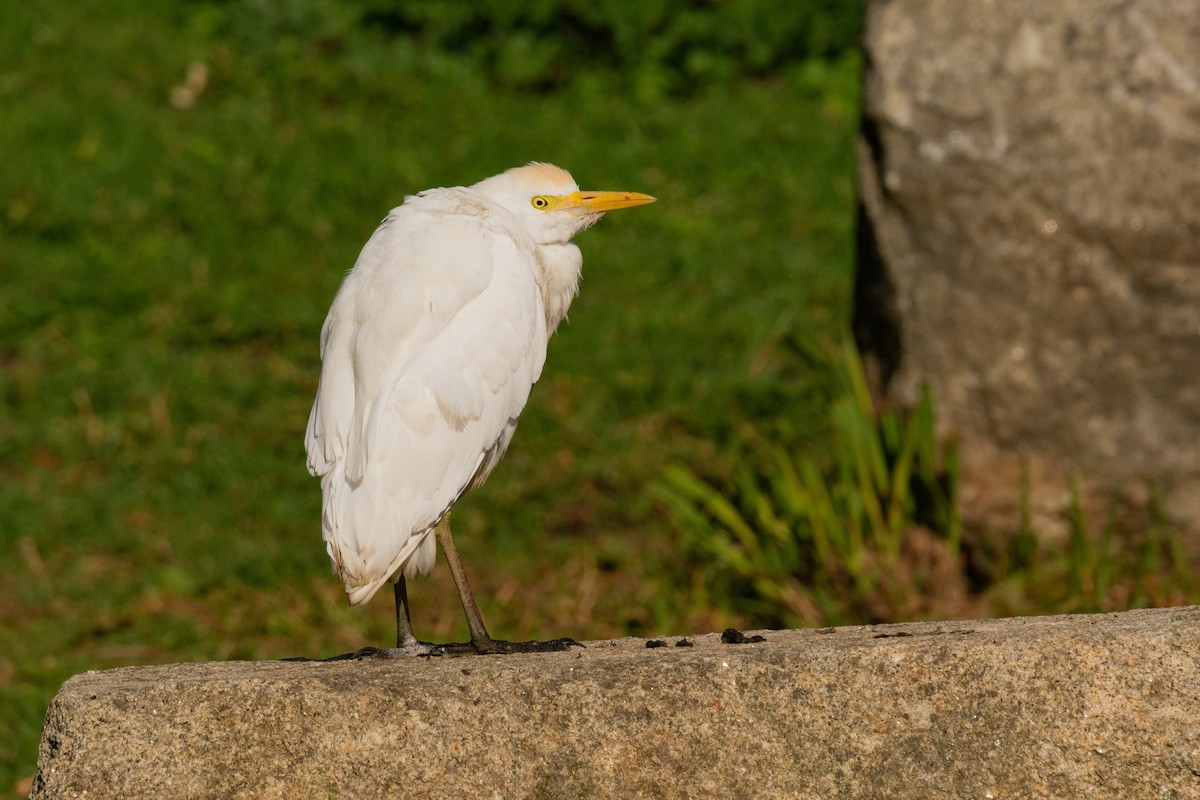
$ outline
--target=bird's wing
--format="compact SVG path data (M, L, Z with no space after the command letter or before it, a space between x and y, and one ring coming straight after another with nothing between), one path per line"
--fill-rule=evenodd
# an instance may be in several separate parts
M402 565L410 575L432 568L433 545L424 546L427 532L481 471L493 465L506 445L546 356L545 314L535 280L535 258L531 244L514 239L506 229L456 207L411 201L395 211L370 240L335 301L323 333L323 370L307 438L310 468L323 477L325 535L333 561L354 602L363 602Z

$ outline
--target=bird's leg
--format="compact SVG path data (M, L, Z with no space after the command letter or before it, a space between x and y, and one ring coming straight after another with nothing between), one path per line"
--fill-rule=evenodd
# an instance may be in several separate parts
M394 583L394 591L396 610L397 644L394 650L371 648L364 648L345 657L359 659L367 657L380 657L389 658L418 655L429 655L439 646L418 640L413 632L405 577L401 571ZM340 660L344 657L336 657Z
M470 631L472 644L492 642L472 592L460 557L450 531L448 514L436 526L435 535L444 555L459 593Z
M365 647L354 652L323 659L325 661L363 660L370 658L392 658L421 655L429 655L439 646L426 642L422 642L416 638L412 629L405 577L402 573L397 576L394 586L396 609L397 643L395 649L384 649L373 647ZM308 659L284 659L288 660L310 660Z
M412 630L411 619L406 587L406 579L402 572L394 584L394 590L396 611L397 642L396 647L401 649L419 644Z
M443 552L458 590L470 630L471 638L469 645L450 644L435 648L431 655L445 654L454 655L473 651L481 654L562 651L572 646L583 646L572 639L566 638L548 641L510 642L493 639L488 632L469 585L466 573L451 534L448 515L436 525L435 534Z

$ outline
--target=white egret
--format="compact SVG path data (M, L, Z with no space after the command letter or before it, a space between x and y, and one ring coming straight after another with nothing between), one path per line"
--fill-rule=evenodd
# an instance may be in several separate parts
M486 653L566 649L573 640L511 643L491 639L473 598L447 523L449 509L462 495L483 482L507 449L531 390L543 368L548 340L565 316L578 287L583 257L571 237L598 221L605 212L653 202L655 198L637 192L581 191L568 172L547 163L530 163L466 187L431 189L409 197L377 227L336 295L321 334L322 370L305 437L309 471L321 478L323 536L334 568L354 605L366 603L387 580L395 582L398 651L418 653L445 652L447 647ZM460 595L471 633L471 645L433 646L419 642L412 632L405 579L430 573L435 563L436 543L440 543Z

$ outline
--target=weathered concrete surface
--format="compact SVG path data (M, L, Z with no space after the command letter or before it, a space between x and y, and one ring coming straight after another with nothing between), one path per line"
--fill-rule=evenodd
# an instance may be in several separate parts
M1200 260L1200 3L1190 0L870 0L865 41L867 68L859 159L863 205L855 329L865 350L874 356L890 397L911 403L924 383L931 387L944 428L963 441L962 504L968 522L1015 531L1021 516L1021 468L1030 469L1031 508L1042 531L1069 502L1068 477L1077 473L1083 494L1094 497L1101 528L1111 492L1126 496L1129 514L1152 503L1147 486L1158 486L1166 512L1186 531L1200 534Z
M1200 607L1112 614L773 632L761 644L725 645L714 634L692 638L694 648L646 649L643 640L589 643L588 649L563 654L333 663L214 663L130 668L79 675L66 682L48 710L33 798L91 797L498 797L1091 798L1200 798Z

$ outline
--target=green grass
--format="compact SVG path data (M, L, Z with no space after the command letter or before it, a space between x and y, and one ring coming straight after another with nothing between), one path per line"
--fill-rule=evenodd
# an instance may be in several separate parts
M585 281L507 458L488 485L456 509L456 529L494 633L513 637L688 630L726 617L660 591L674 564L672 527L651 490L670 463L725 465L744 422L822 437L827 378L806 369L778 345L788 335L833 336L845 327L848 310L858 67L853 57L774 66L751 77L700 78L675 89L655 71L581 73L547 91L495 84L470 58L415 52L386 37L358 32L326 4L189 3L149 4L126 2L12 5L0 30L0 276L0 584L0 793L32 773L42 715L58 684L76 672L138 663L326 654L389 641L389 600L351 611L329 571L318 527L319 488L304 470L303 431L317 376L318 329L340 280L378 220L408 192L473 181L534 158L564 165L587 187L635 189L657 195L659 204L608 219L584 235ZM453 590L441 572L412 588L418 633L437 639L465 634ZM207 84L188 108L170 102L193 60L207 66Z

